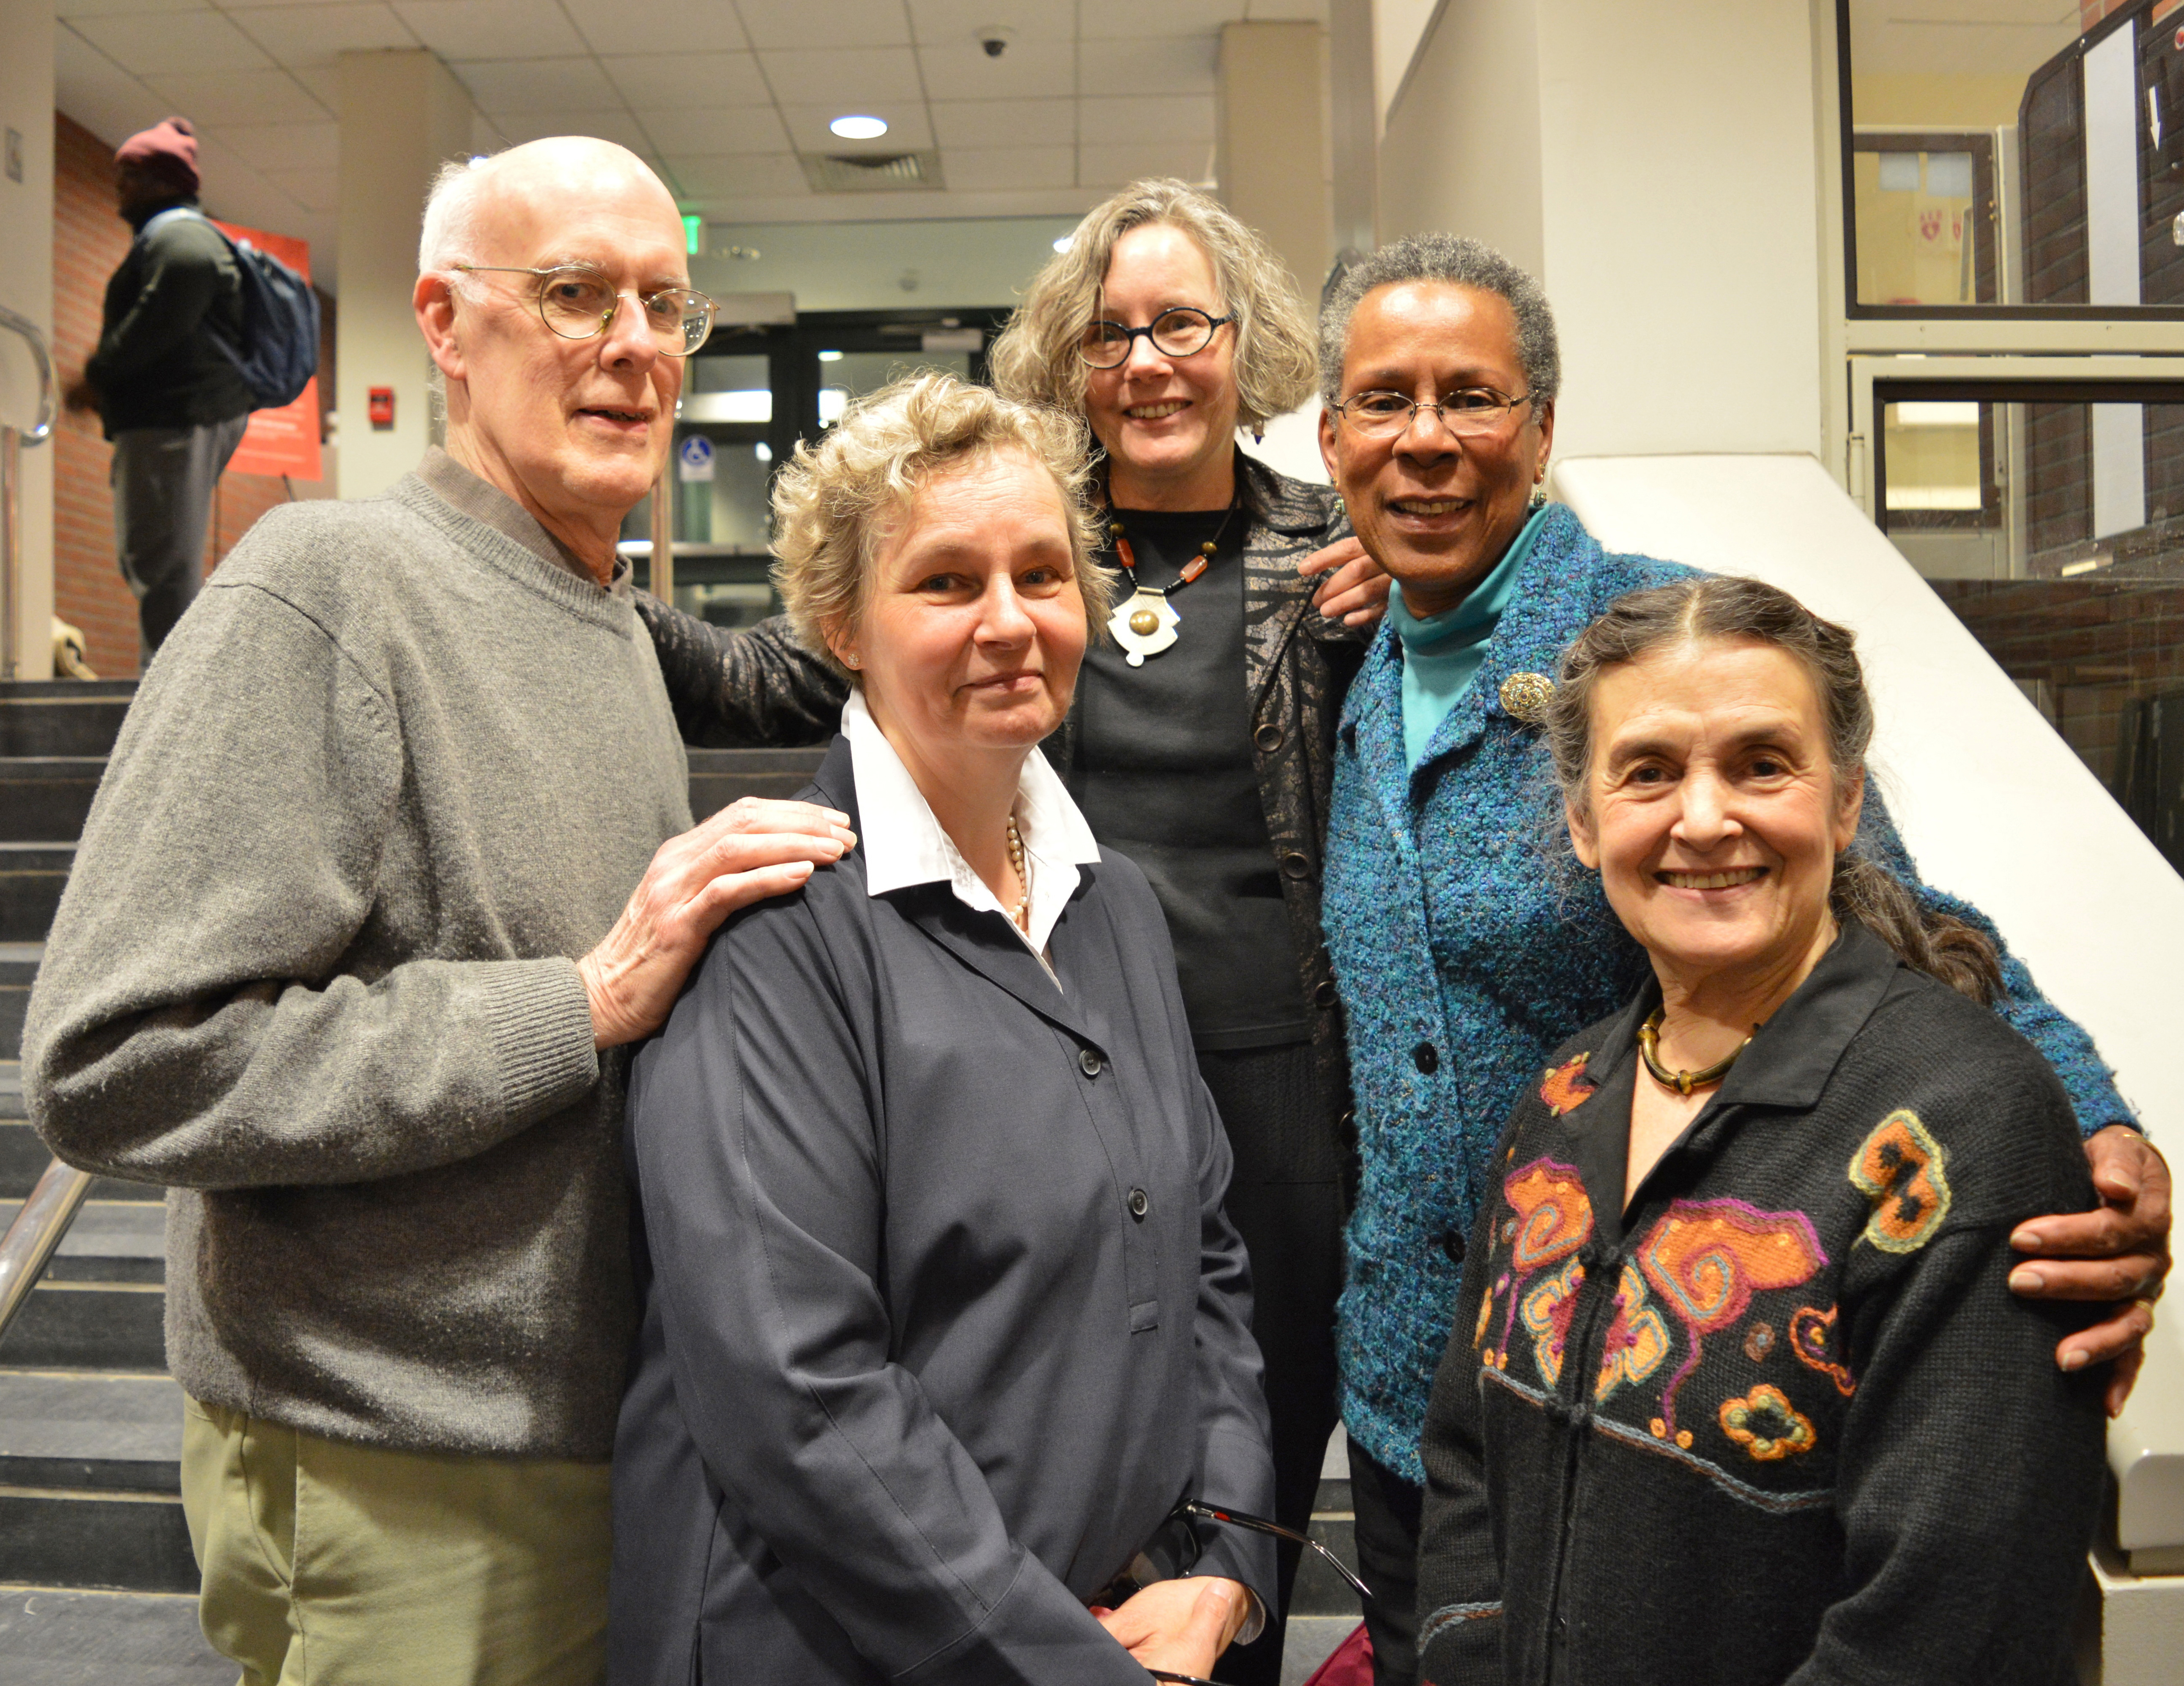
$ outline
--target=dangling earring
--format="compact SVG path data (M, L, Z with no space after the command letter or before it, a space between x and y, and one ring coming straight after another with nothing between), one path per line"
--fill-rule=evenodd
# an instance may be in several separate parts
M1251 430L1255 443L1263 443L1264 430L1262 426L1254 426Z

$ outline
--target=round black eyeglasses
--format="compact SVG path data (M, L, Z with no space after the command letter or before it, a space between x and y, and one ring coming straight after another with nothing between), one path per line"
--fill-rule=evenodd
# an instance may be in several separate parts
M1173 307L1161 313L1149 326L1134 328L1110 320L1095 320L1088 326L1080 339L1078 355L1088 366L1098 370L1112 369L1128 361L1138 337L1148 338L1159 354L1173 359L1195 355L1210 343L1216 329L1237 320L1234 312L1217 317L1194 307Z

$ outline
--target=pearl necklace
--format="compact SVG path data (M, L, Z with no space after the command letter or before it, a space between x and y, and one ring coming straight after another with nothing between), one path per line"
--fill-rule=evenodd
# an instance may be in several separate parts
M1028 935L1028 917L1031 899L1028 871L1025 846L1014 818L1011 814L1007 820L1007 843L1009 860L1018 879L1022 893L1009 916L1013 923Z

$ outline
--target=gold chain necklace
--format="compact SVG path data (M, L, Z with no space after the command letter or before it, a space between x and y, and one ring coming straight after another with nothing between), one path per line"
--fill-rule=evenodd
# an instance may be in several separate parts
M1212 538L1199 546L1199 554L1181 568L1178 579L1162 588L1141 585L1136 574L1134 554L1123 521L1112 520L1107 530L1120 565L1131 587L1131 594L1112 613L1107 625L1132 667L1142 666L1146 658L1163 652L1177 642L1180 619L1169 599L1205 575L1241 501L1240 484Z
M1649 1074L1660 1084L1688 1098L1695 1089L1718 1082L1728 1073L1752 1038L1749 1035L1724 1058L1696 1071L1669 1071L1660 1062L1658 1053L1658 1033L1664 1011L1658 1008L1637 1028L1636 1038L1643 1062Z

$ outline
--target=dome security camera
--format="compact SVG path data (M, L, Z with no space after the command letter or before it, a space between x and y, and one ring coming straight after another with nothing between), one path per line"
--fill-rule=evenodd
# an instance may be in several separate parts
M1006 25L992 25L980 27L976 32L978 43L989 58L999 58L1005 53L1014 32Z

